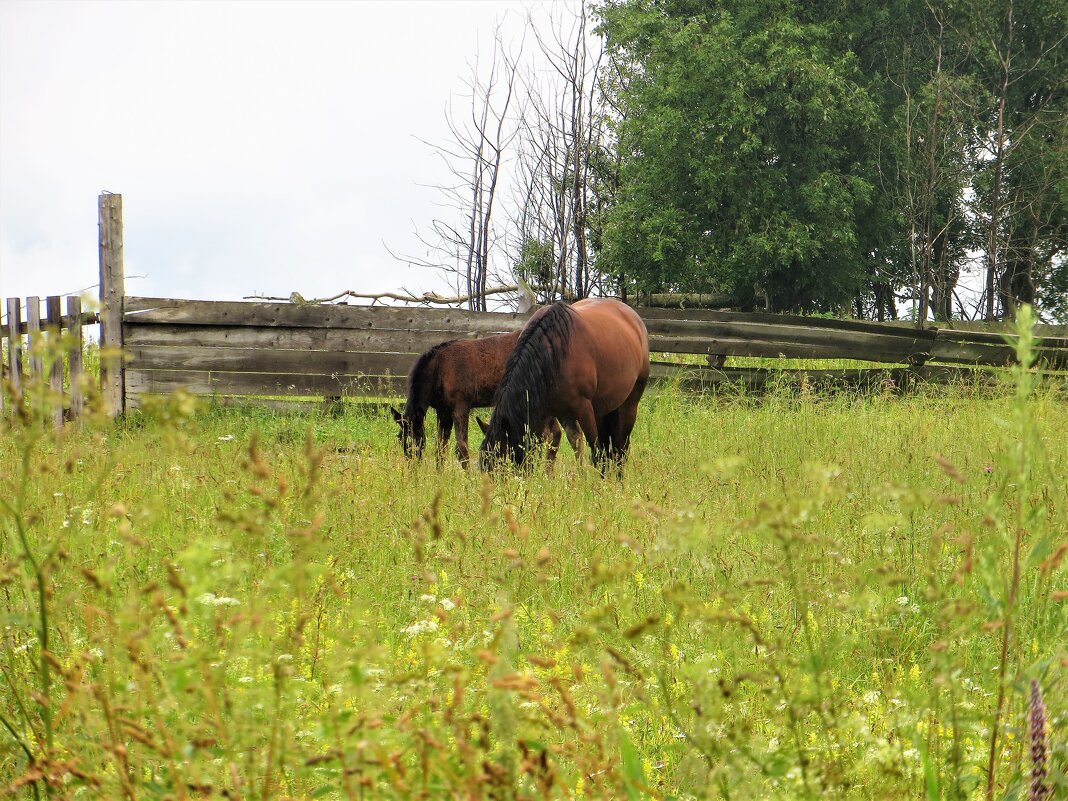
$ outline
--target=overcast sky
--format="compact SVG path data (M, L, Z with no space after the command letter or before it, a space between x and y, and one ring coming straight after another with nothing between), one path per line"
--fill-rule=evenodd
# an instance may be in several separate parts
M426 255L413 231L426 229L440 210L432 185L444 182L443 166L423 140L442 141L447 135L444 110L450 94L462 95L470 61L480 45L486 54L496 19L504 19L513 37L521 30L525 4L503 0L363 0L324 2L161 2L93 2L89 0L0 0L0 297L74 293L97 283L97 196L104 190L123 194L127 294L235 300L249 294L323 296L344 290L447 290L448 284L434 271L406 266L388 254Z

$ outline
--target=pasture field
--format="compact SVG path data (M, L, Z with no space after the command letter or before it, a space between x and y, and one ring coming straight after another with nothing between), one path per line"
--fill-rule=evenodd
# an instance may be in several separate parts
M1068 480L1068 404L1061 388L1031 390L1021 370L1022 390L932 389L911 394L699 398L661 386L643 400L624 479L605 479L563 447L556 469L494 475L462 471L453 458L405 463L385 410L351 408L336 415L203 408L181 396L116 424L99 421L57 436L22 420L0 437L3 656L0 680L0 792L22 798L120 799L755 798L962 799L1027 797L1032 767L1028 703L1033 679L1046 700L1045 784L1064 798L1068 737Z

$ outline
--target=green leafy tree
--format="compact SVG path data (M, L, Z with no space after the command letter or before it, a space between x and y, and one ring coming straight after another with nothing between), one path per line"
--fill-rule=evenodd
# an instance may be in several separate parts
M830 310L850 301L869 279L858 230L873 202L873 167L865 143L877 115L852 54L839 46L837 26L788 3L741 0L711 4L678 1L622 0L602 8L603 24L617 69L627 72L622 102L628 113L620 125L621 183L615 206L606 215L603 244L606 258L637 281L641 289L705 287L708 283L730 291L745 304L761 303L772 309Z

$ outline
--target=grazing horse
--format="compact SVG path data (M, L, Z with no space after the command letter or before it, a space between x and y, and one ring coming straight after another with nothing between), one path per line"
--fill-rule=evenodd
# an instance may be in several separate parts
M457 457L465 467L469 460L468 436L469 416L472 408L489 406L493 400L508 358L514 349L521 332L516 332L471 340L451 340L432 347L419 357L409 374L406 406L402 413L390 406L392 415L399 428L398 435L406 458L421 457L426 445L425 416L432 407L437 413L439 456L447 444L451 431L455 428ZM561 436L561 428L554 418L545 422L540 432L549 442L549 457L554 458ZM572 447L578 447L579 433L573 422L565 421Z
M569 306L559 302L535 312L524 328L504 370L489 424L482 424L486 435L480 451L480 465L486 470L506 456L521 465L533 440L538 440L547 420L553 417L576 420L587 441L592 457L604 472L611 458L621 474L639 402L649 378L650 366L647 329L635 310L618 301L607 299L586 299Z

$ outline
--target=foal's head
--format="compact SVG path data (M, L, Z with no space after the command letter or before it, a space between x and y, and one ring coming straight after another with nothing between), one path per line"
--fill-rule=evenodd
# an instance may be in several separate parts
M420 458L425 448L426 440L424 418L416 416L408 416L390 406L391 415L399 427L398 436L405 458Z
M492 470L500 463L509 459L517 466L523 466L532 445L536 445L537 438L530 435L525 426L515 427L507 422L492 418L489 424L476 416L476 420L482 429L484 437L479 454L479 466L484 471Z

